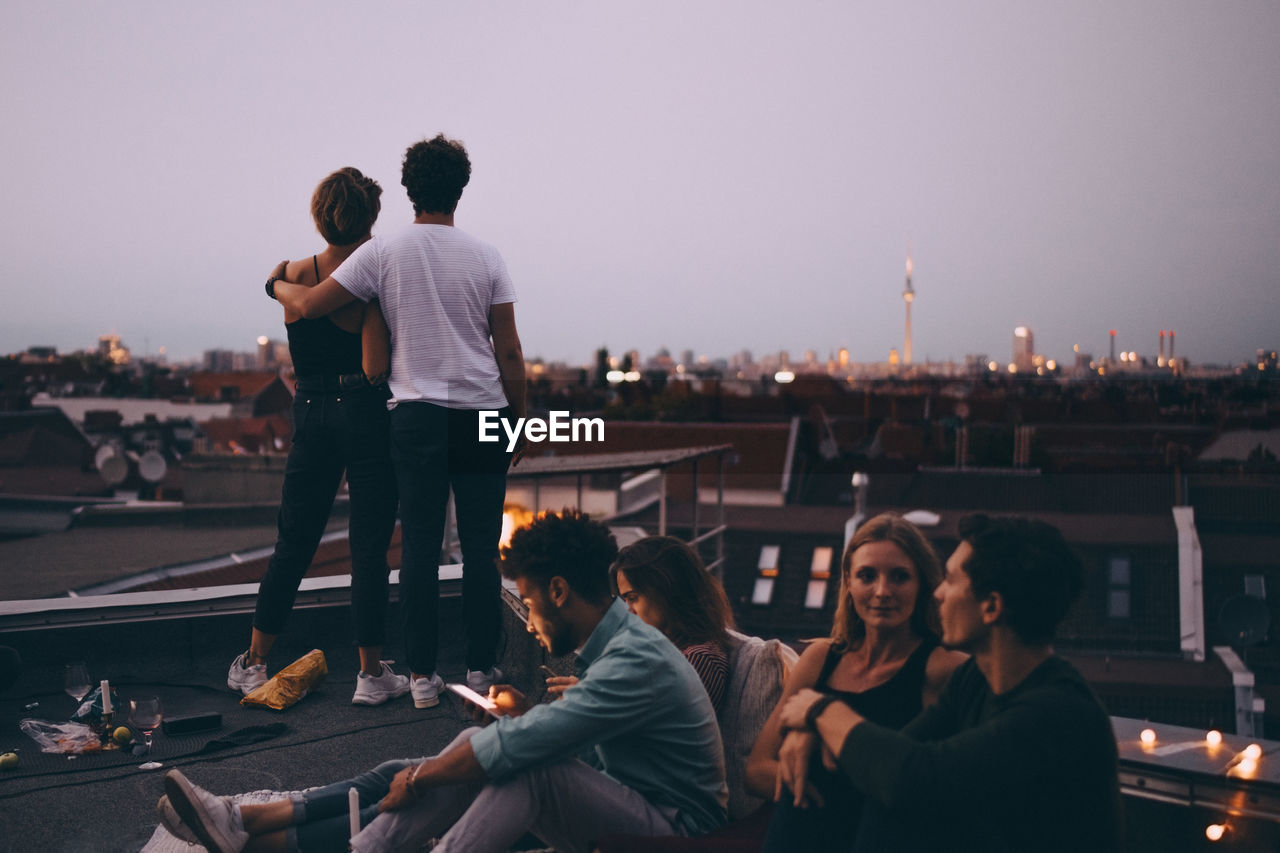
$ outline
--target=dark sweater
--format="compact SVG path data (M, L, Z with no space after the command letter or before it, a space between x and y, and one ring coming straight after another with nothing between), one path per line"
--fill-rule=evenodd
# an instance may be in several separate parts
M1106 853L1120 850L1121 826L1116 744L1108 716L1077 670L1057 656L1048 658L1012 690L996 697L972 658L956 670L939 699L899 732L869 723L860 724L848 736L838 756L842 767L858 788L887 809L890 821L874 821L869 833L893 826L898 849L930 849L947 840L954 849L981 849L993 851L1084 851ZM918 829L929 837L909 838Z

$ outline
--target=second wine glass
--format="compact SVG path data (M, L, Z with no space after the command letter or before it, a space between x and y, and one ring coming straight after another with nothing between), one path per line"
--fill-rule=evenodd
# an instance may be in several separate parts
M146 750L149 754L152 747L152 735L155 728L159 726L163 716L163 711L160 699L155 696L131 699L129 703L130 711L129 718L134 727L144 733Z

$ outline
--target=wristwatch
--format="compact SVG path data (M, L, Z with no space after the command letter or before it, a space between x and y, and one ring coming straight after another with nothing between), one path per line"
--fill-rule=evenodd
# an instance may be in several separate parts
M833 703L837 701L837 697L830 695L826 695L813 703L806 712L804 718L804 722L805 728L816 730L816 722L819 716Z
M265 290L267 295L275 301L277 298L275 292L275 283L285 279L284 274L280 275L273 275L268 278L265 285ZM287 260L281 263L287 267Z

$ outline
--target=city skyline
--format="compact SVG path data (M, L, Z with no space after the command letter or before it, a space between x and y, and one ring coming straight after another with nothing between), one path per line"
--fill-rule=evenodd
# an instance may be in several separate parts
M598 349L709 353L850 350L852 361L878 362L903 345L902 263L909 246L913 261L912 362L1007 357L1011 328L1032 327L1039 350L1063 360L1075 346L1101 356L1117 328L1122 350L1154 355L1159 330L1176 329L1179 354L1199 363L1235 363L1274 341L1280 309L1280 89L1280 6L1243 0L1214 6L1129 0L1103 6L921 3L777 7L759 0L724 9L675 3L458 7L392 3L358 12L324 1L297 11L237 2L193 10L135 0L69 14L58 6L22 0L9 8L3 37L8 133L0 137L0 156L12 165L0 268L12 295L0 327L0 351L91 348L98 335L114 330L134 348L186 361L211 348L250 349L257 336L283 337L280 311L260 291L273 263L319 249L306 207L313 185L330 170L351 163L382 182L384 209L375 234L405 226L412 217L398 180L404 146L440 130L467 143L476 168L458 211L458 224L501 249L517 286L519 324L528 356L577 363ZM338 74L318 74L324 56L352 56L352 46L378 45Z

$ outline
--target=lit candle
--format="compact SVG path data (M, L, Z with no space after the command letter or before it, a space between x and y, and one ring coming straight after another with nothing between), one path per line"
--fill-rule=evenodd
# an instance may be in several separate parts
M1156 734L1153 729L1148 728L1143 730L1140 735L1140 740L1143 745L1149 746L1155 743L1156 739Z
M102 680L100 684L102 703L102 712L104 715L113 713L113 707L111 702L109 680Z
M353 838L360 832L360 818L359 795L356 787L350 787L348 793L349 816L350 828L350 837Z
M1262 756L1262 748L1257 743L1248 745L1243 752L1244 758L1257 761L1256 760Z
M1206 838L1211 841L1219 841L1223 836L1226 828L1220 824L1211 824L1206 827L1205 832Z
M1206 735L1206 741L1210 747L1218 747L1222 741L1222 734L1216 730L1210 730Z

